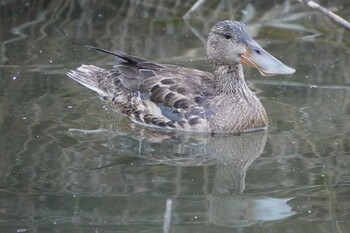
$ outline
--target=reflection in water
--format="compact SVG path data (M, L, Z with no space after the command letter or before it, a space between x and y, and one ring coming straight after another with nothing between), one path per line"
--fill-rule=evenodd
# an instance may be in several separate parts
M209 218L211 222L218 225L229 226L249 226L258 223L270 221L279 220L289 217L297 213L292 211L292 207L287 203L292 199L263 198L238 197L220 196L211 196L210 201L210 214Z
M262 154L267 138L267 132L260 132L243 134L239 136L225 135L202 136L198 135L186 135L171 133L159 132L147 129L143 129L140 137L131 139L130 136L126 144L124 138L117 137L103 144L110 149L119 153L125 144L129 145L132 144L139 145L135 147L134 156L152 161L149 163L155 165L160 163L172 166L182 167L205 166L214 166L216 171L214 176L213 187L211 193L206 194L209 202L209 209L207 214L210 222L218 225L237 226L247 226L259 222L278 220L291 216L295 213L287 203L292 198L281 198L247 197L239 195L245 190L245 181L246 173L250 165ZM143 138L147 135L146 139Z
M217 153L215 157L217 161L216 170L217 171L214 182L214 188L212 193L209 197L210 206L209 213L210 222L218 225L233 226L248 226L260 222L284 219L295 213L287 203L291 199L266 198L235 195L221 195L234 192L243 192L245 188L245 179L247 170L254 160L260 156L264 149L268 133L262 132L260 133L245 134L238 137L230 137L226 139L220 138L216 138L213 143Z
M239 136L215 137L211 139L213 150L216 152L213 152L217 162L216 167L217 173L214 181L215 193L222 193L243 192L245 188L245 178L247 170L254 160L262 154L266 143L267 137L267 132L257 132L255 133L250 133Z
M180 167L212 165L215 164L216 174L214 181L215 193L239 193L244 191L245 187L245 179L247 168L262 154L267 138L267 132L263 131L262 132L248 133L239 136L225 135L215 135L211 136L205 135L186 135L152 131L145 128L142 132L142 137L135 138L129 137L117 137L112 139L104 144L105 147L120 154L124 152L145 159L150 160L150 164L157 164L161 163L173 166L182 166ZM124 151L125 145L133 145L133 152L130 153L130 146Z
M164 218L163 231L165 233L169 233L171 229L170 230L171 226L171 221L172 207L173 203L171 199L167 199L166 201L165 210Z

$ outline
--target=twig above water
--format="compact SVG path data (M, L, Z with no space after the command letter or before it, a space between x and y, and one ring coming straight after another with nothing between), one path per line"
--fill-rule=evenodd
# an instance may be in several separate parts
M187 11L183 17L185 19L189 19L192 12L196 11L206 0L197 0L192 6L190 9L190 10Z
M301 1L306 5L311 8L317 10L321 13L329 18L335 22L339 24L349 30L350 30L350 22L349 22L331 11L317 3L311 0L298 0Z

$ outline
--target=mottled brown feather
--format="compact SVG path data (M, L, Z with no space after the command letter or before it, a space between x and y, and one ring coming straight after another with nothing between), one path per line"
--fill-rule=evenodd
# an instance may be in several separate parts
M121 52L113 52L119 56L117 60L118 64L112 69L107 71L102 69L98 70L93 66L85 66L85 69L95 69L98 86L105 94L104 101L117 111L123 113L137 122L161 127L176 128L186 128L200 123L200 117L204 117L204 110L197 100L205 95L209 96L208 92L212 86L212 74L194 69L174 66L168 66L160 65L138 57L127 55ZM154 102L151 105L149 101ZM126 59L120 59L121 57Z

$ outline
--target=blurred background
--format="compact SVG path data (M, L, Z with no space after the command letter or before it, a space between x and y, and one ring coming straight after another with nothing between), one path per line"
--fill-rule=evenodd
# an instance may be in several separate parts
M142 1L102 0L76 0L64 1L42 0L0 0L0 232L246 232L323 232L346 233L350 227L350 32L296 0L197 0L154 0ZM159 62L186 66L209 71L204 48L207 34L214 23L225 18L244 22L255 39L268 51L286 64L298 70L292 77L261 77L257 71L245 66L245 74L248 84L262 100L271 121L269 131L238 136L209 136L159 132L139 127L105 108L96 94L69 79L65 73L83 64L92 64L107 68L114 64L113 57L86 49L86 44L113 50L119 50ZM346 0L316 0L321 4L350 21L350 2ZM166 209L171 213L170 223L163 222ZM166 208L166 199L172 204Z

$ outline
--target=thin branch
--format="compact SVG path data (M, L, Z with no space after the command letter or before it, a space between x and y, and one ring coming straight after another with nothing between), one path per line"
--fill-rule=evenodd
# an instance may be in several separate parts
M339 24L349 30L350 30L350 22L349 22L336 14L329 10L317 3L311 0L301 0L303 3L313 9L317 10L335 22Z
M199 8L206 0L197 0L193 6L191 7L189 11L187 11L183 17L183 19L188 19L190 18L190 14Z

